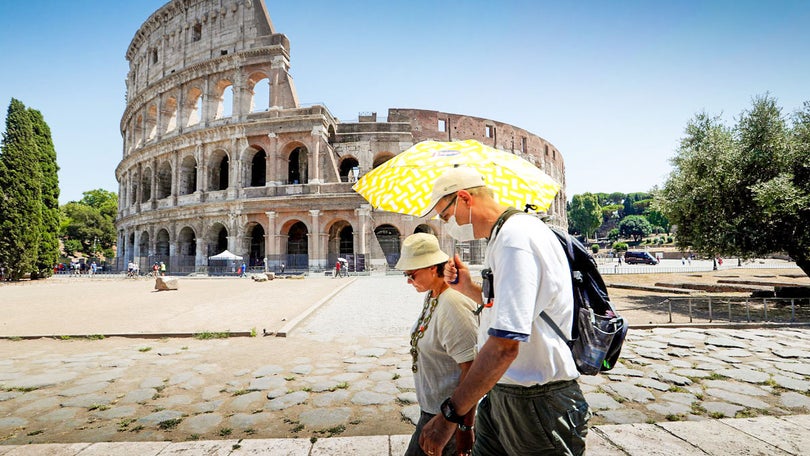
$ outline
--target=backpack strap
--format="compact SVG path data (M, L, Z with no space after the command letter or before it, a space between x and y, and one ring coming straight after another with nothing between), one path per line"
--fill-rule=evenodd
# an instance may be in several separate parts
M555 332L560 338L564 340L569 347L571 347L573 343L573 340L569 340L564 334L557 324L555 323L545 311L541 311L540 316Z

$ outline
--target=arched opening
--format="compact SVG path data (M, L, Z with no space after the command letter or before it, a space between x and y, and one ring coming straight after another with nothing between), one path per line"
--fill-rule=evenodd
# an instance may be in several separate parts
M158 169L157 186L157 199L162 199L171 196L172 178L172 169L171 165L167 160L166 162L161 163Z
M395 154L388 152L383 152L376 155L373 161L373 168L376 168L395 156Z
M206 240L207 244L207 256L212 256L224 252L228 247L228 231L226 227L220 223L215 223L210 230Z
M167 268L167 272L172 270L170 259L170 239L168 231L165 229L160 229L156 235L155 252L150 258L148 265L146 265L147 269L155 262L164 262Z
M151 198L152 176L152 172L151 168L145 168L142 173L141 184L141 202L148 202Z
M129 236L126 244L125 255L128 262L132 262L135 261L135 234L131 233Z
M194 230L189 227L184 227L179 233L177 241L177 254L175 260L175 267L178 272L189 273L195 271L196 247L196 236Z
M229 157L224 151L220 150L212 154L210 169L210 176L209 189L215 191L228 189L229 183Z
M414 230L414 234L419 233L424 233L431 234L435 236L437 235L434 229L430 225L426 224L422 223L424 224L419 224Z
M186 109L186 126L192 126L200 123L202 112L202 91L196 87L192 87L187 94L185 107Z
M148 107L147 111L146 124L147 139L149 140L153 139L156 135L157 129L157 107L154 103Z
M296 147L290 154L288 160L288 184L306 184L308 181L308 167L307 150L303 147Z
M148 231L143 231L140 236L138 245L138 249L135 256L142 258L147 258L149 255L149 243L150 239Z
M185 195L193 193L197 190L197 163L195 157L188 155L181 161L179 188L179 195Z
M131 199L129 202L130 205L135 205L137 202L138 188L138 184L136 179L132 179L129 195Z
M306 226L303 222L298 221L293 224L288 231L287 248L287 261L286 263L287 269L308 269L308 230Z
M353 157L345 157L341 160L339 169L340 177L341 182L356 182L359 174L359 163L357 159Z
M257 80L253 86L252 90L253 90L249 112L260 112L268 110L270 103L270 79L261 74L255 76L263 78Z
M144 121L142 115L137 115L134 126L134 146L139 147L143 143L144 137Z
M163 129L164 133L168 133L174 131L177 127L177 101L175 97L169 97L164 104L163 115L164 128Z
M266 158L267 156L264 150L261 149L255 153L251 161L250 184L251 187L260 187L266 185Z
M231 82L227 80L222 80L217 84L218 98L215 119L219 119L231 117L233 114L233 86Z
M256 223L249 231L250 235L249 262L249 266L263 266L265 253L265 231L261 224Z
M391 225L385 224L375 228L375 235L383 252L389 267L394 267L399 259L400 253L400 234L397 228Z

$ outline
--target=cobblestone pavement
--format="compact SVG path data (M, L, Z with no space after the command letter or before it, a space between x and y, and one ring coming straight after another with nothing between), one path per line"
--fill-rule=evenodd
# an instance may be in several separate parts
M420 307L421 297L398 276L358 278L284 338L266 337L200 340L191 338L146 340L115 337L101 340L0 340L0 443L7 445L38 443L221 440L295 438L302 442L328 437L381 436L392 449L396 437L409 434L418 415L408 352L407 332ZM718 418L802 415L810 412L810 329L715 329L669 328L629 332L622 361L610 374L580 379L595 415L592 423L603 429L643 429L657 422L658 429L678 421L712 421L699 425L713 430ZM610 428L621 423L636 423L630 428ZM12 446L0 446L0 454Z

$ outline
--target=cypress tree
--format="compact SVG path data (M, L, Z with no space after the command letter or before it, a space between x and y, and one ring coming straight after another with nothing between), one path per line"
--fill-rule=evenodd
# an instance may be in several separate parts
M46 277L52 275L53 267L59 260L59 232L61 212L59 208L59 195L58 168L55 148L53 143L50 129L40 111L29 108L34 134L34 138L37 144L39 155L39 162L41 174L41 212L42 216L41 235L36 263L31 278Z
M22 102L16 99L12 99L7 112L6 127L0 149L0 188L3 194L0 203L0 261L5 269L6 276L12 280L18 280L35 269L40 238L41 220L41 171L38 163L39 155L30 116Z

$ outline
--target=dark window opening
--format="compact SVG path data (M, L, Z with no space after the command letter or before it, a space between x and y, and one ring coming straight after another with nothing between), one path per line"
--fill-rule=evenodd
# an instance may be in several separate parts
M221 161L219 165L219 178L217 190L224 190L228 188L229 184L229 159L226 155Z
M196 42L201 40L202 29L202 25L200 24L195 24L192 31L192 41Z
M252 160L251 169L251 175L250 186L255 187L260 186L264 186L266 182L266 156L265 151L261 150L255 154Z

